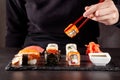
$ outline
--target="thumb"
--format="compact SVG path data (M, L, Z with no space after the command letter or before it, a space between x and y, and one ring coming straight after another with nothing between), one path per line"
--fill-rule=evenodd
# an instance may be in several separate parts
M86 10L83 14L84 17L86 17L92 14L97 10L97 6L99 5L96 4L88 7L86 7Z

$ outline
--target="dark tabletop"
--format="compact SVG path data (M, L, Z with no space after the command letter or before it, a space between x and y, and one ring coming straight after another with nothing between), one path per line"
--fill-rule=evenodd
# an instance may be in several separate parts
M54 79L59 80L98 80L96 79L101 80L120 80L120 71L48 71L50 70L46 71L36 71L38 70L34 71L6 71L5 68L11 60L16 53L17 53L19 49L11 48L12 49L6 48L8 49L4 48L0 48L0 80L56 80ZM107 52L109 52L111 56L113 61L116 62L117 66L120 66L120 48L116 49L117 48L108 48L110 49L105 48L107 49L102 49L102 51ZM81 51L82 53L82 48Z

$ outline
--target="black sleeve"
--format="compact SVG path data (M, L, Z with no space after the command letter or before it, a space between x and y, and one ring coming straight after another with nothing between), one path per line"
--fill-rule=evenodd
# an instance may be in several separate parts
M7 25L6 23L7 28L6 41L6 42L5 46L8 47L21 47L24 43L25 38L27 34L27 23L28 21L24 5L25 3L24 1L20 0L6 0L6 17Z
M115 24L114 25L120 28L120 0L113 0L119 12L119 19L117 23Z

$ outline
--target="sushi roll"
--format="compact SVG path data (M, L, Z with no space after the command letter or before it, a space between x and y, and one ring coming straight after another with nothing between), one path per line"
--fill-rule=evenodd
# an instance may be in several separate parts
M64 33L68 36L72 38L76 36L79 32L78 27L77 29L76 25L72 24L69 24L67 28L65 28Z
M68 65L80 65L80 53L78 52L76 44L69 43L71 44L67 44L66 47L66 60L68 63Z
M44 51L44 49L38 46L31 46L27 47L19 51L18 54L16 54L12 60L12 66L14 67L18 67L16 66L20 67L18 66L29 65L34 65L38 63L40 59L40 53Z
M75 50L76 52L77 48L77 45L73 43L68 43L70 44L66 44L66 57L68 53L69 52ZM67 56L66 59L67 61Z
M58 64L60 59L60 50L58 50L58 45L55 43L51 43L47 45L45 53L45 61L46 65L48 65L53 66Z
M58 51L58 45L55 43L51 43L47 45L46 50L48 53L57 53Z

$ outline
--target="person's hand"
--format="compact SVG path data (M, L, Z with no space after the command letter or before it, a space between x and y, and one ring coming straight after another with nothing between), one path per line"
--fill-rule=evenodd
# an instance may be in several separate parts
M83 16L91 19L95 21L97 21L106 25L112 25L118 22L119 18L119 14L118 10L115 5L113 1L111 0L105 0L105 1L94 5L88 6L85 7L85 13L84 11Z

